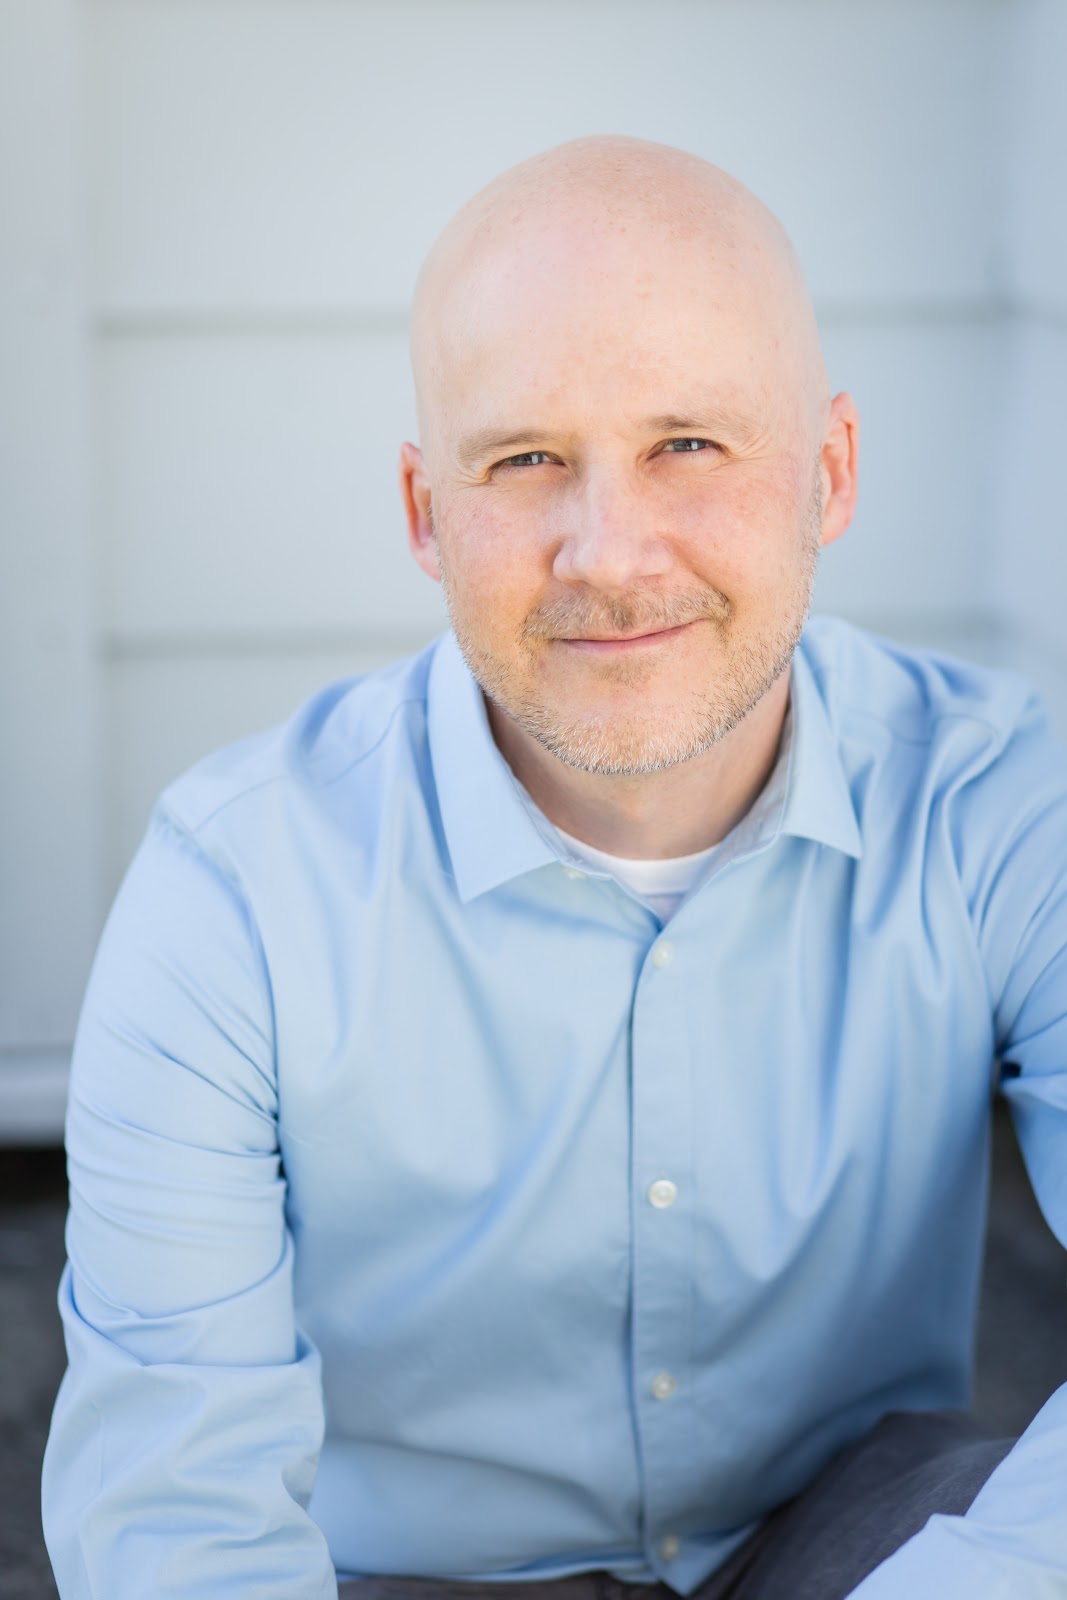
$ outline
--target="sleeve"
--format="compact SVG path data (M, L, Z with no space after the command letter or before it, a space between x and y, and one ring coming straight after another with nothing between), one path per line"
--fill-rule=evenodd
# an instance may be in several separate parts
M1002 1091L1008 1100L1033 1189L1052 1232L1067 1247L1067 758L1048 730L1039 707L1032 701L1026 718L986 782L962 799L959 818L963 854L979 858L970 870L972 911L994 1011ZM853 1591L856 1600L942 1600L959 1595L971 1600L1067 1600L1067 1387L1055 1391L980 1492L965 1516L937 1516Z
M285 1222L285 1187L278 1150L271 992L262 951L239 886L186 833L158 811L115 903L94 964L75 1043L67 1131L71 1193L65 1270L59 1293L69 1362L54 1412L43 1472L43 1522L61 1600L222 1600L336 1600L337 1583L325 1539L307 1512L324 1428L318 1356L296 1327L292 1292L293 1244Z

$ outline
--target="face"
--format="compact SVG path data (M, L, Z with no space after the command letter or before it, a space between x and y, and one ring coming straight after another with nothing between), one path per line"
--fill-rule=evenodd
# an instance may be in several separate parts
M654 772L698 756L739 725L788 665L806 617L823 526L821 474L799 384L745 285L709 272L706 252L672 241L644 276L634 268L632 248L601 241L592 261L547 244L531 263L512 257L483 264L477 283L468 282L438 349L423 406L426 458L408 455L407 480L416 557L443 584L450 617L466 661L491 702L521 731L571 767L607 774Z

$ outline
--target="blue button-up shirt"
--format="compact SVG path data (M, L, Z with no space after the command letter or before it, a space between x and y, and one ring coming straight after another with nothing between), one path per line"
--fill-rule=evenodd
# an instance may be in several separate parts
M68 1127L72 1200L61 1302L70 1356L45 1461L45 1528L63 1599L332 1597L339 1572L531 1578L598 1568L690 1592L774 1508L887 1411L967 1403L983 1235L991 1095L999 1079L1012 1104L1035 1191L1054 1230L1067 1239L1067 761L1017 680L883 645L840 623L810 623L791 669L792 738L782 781L728 840L667 925L610 876L569 871L564 848L525 802L490 736L482 700L450 635L413 660L322 692L284 728L212 756L165 793L116 903L95 966L76 1043ZM1058 1392L962 1518L938 1518L860 1586L863 1600L995 1600L1067 1594L1067 1391Z

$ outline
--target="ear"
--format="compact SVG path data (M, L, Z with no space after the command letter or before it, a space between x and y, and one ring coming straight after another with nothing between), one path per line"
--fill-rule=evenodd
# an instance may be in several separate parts
M438 559L437 544L432 522L430 486L421 449L409 442L404 442L401 446L398 468L400 489L406 515L409 547L420 568L436 581L441 581L441 571Z
M856 506L859 433L858 413L850 395L843 391L835 396L831 405L829 423L820 454L820 468L822 484L822 529L820 542L823 547L831 543L847 530Z

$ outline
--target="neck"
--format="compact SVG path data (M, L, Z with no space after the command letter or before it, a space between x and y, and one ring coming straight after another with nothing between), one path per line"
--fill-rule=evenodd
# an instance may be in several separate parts
M721 841L748 811L768 779L776 758L789 697L789 673L783 673L737 727L701 755L663 771L629 776L613 776L573 769L554 755L491 702L485 702L494 739L516 777L552 823L579 840L611 854L630 859L665 859L694 853Z

